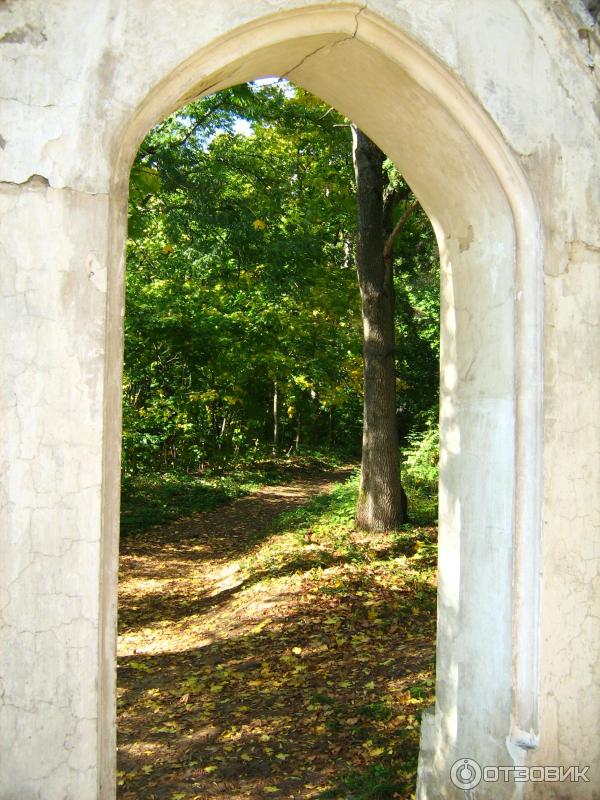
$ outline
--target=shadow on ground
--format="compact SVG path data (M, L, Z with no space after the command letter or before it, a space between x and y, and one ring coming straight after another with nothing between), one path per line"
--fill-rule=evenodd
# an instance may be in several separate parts
M414 790L420 710L433 699L434 610L435 596L429 560L419 564L419 553L436 532L421 529L371 543L349 559L345 549L305 540L286 550L284 533L273 533L273 519L345 475L328 476L266 491L266 496L249 497L174 527L154 530L146 539L128 542L124 553L120 613L122 655L119 662L119 800L164 800L260 798L410 798ZM258 550L261 557L242 568L240 561ZM278 537L279 557L267 550L271 539Z

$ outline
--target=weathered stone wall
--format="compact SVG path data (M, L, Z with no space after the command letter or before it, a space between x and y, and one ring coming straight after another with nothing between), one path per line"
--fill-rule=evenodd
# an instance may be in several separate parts
M597 798L600 794L600 511L599 182L597 41L591 5L544 0L370 0L360 3L259 0L250 4L224 0L7 0L0 4L0 246L0 415L0 800L107 800L114 796L114 676L123 255L127 174L138 142L152 124L194 96L266 74L287 75L354 118L398 163L433 220L442 251L442 455L437 709L424 725L420 800L464 796L447 779L454 759L471 756L484 764L591 764L590 784L479 785L477 798Z

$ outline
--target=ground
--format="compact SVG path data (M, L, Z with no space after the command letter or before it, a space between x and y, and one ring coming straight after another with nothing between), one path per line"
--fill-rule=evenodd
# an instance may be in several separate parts
M265 487L221 507L125 538L122 546L119 604L118 732L119 800L239 800L246 798L348 799L409 798L414 794L420 710L433 702L433 667L435 612L435 526L407 525L401 531L373 536L358 536L351 522L357 482L347 469L302 475L286 485Z

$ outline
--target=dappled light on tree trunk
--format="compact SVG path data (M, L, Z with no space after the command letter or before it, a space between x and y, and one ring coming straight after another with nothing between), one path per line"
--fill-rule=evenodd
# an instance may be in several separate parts
M384 206L385 173L383 168L385 155L360 129L353 127L353 133L358 219L357 249L356 258L362 305L363 330L364 398L361 481L356 511L356 525L361 530L394 530L406 519L406 509L400 479L400 464L396 409L395 335L394 315L395 309L393 267L391 259L385 259Z

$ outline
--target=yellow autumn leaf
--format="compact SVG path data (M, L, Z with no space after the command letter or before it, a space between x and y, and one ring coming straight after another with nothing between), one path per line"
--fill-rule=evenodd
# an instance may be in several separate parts
M217 770L219 768L215 765L209 765L203 768L206 773L211 773Z
M269 617L269 619L263 621L258 624L251 629L253 633L259 633L272 621Z
M281 790L278 787L274 786L265 786L263 790L267 793L277 793Z

